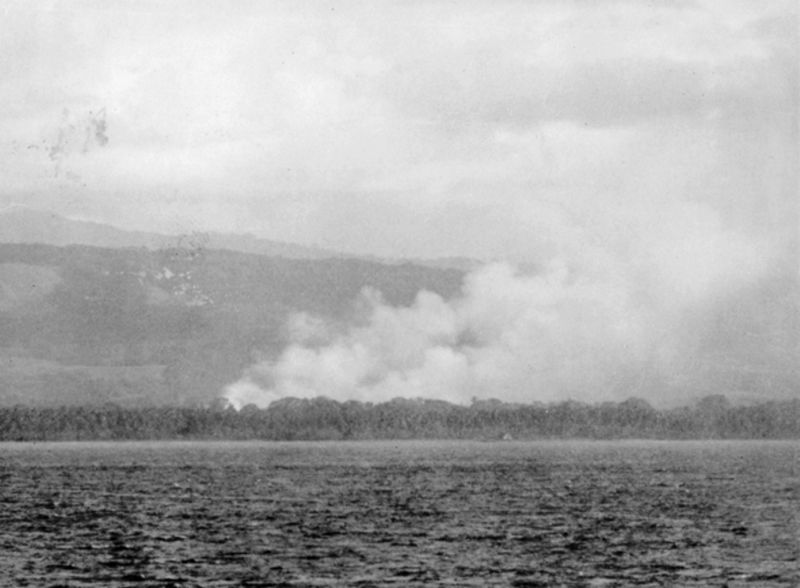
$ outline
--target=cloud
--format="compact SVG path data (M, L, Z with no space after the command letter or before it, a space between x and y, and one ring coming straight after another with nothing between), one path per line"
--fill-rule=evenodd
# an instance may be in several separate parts
M423 238L436 251L452 248L434 217L454 201L470 204L482 194L529 194L547 200L562 198L576 183L593 184L636 170L642 162L638 153L613 138L622 131L645 152L660 147L666 133L682 136L688 144L705 134L709 148L696 151L698 169L730 154L726 168L696 180L694 192L710 190L722 175L733 174L761 148L739 149L743 123L788 136L796 110L796 37L785 24L797 18L791 3L750 4L676 3L654 7L621 1L607 6L554 3L421 3L334 6L235 3L222 11L217 3L81 2L68 8L12 2L3 21L0 102L9 106L0 120L1 201L38 205L91 218L126 222L140 229L173 227L162 215L164 194L176 194L186 217L210 230L244 229L270 237L325 241L330 247L389 250L400 241L382 242L379 234L359 242L343 228L335 236L322 221L331 194L384 204L387 209L432 212L434 229ZM103 150L65 160L60 180L52 179L52 161L20 148L54 134L65 108L73 113L106 110L108 143ZM307 223L288 232L271 220L288 197L296 201L296 211L279 214ZM201 215L191 202L220 197L228 201L226 214ZM680 154L673 151L659 160L657 177L686 165ZM586 141L604 150L600 169ZM361 227L372 222L367 205L355 223ZM495 210L506 206L505 196L496 198Z
M596 126L632 125L666 117L695 117L734 110L741 101L769 108L793 98L779 83L765 84L766 80L786 74L792 67L779 61L788 55L791 44L780 31L766 37L756 24L765 13L735 9L727 13L696 4L638 7L629 2L600 7L583 6L579 11L550 5L522 11L476 10L440 16L441 36L415 38L415 51L394 56L394 66L385 72L382 82L398 107L452 129L478 125L522 127L561 120Z
M498 57L474 56L474 62L461 56L457 59L470 62L469 74L447 59L441 70L405 68L397 72L397 78L386 81L391 93L403 107L434 120L449 128L458 128L463 125L500 125L519 128L560 120L595 126L629 125L656 118L676 116L697 116L712 111L722 103L717 90L712 88L709 68L704 65L680 62L634 59L566 64L558 67L548 64L510 63Z

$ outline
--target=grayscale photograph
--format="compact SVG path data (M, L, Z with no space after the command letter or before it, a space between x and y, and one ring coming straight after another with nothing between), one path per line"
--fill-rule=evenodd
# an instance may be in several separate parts
M403 587L800 587L800 6L793 0L0 0L0 587L64 588Z

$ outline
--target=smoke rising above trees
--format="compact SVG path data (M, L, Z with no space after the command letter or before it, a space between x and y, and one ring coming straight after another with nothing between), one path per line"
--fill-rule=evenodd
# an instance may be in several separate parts
M579 264L554 261L539 271L523 274L507 264L490 264L466 276L461 295L450 300L422 291L410 307L390 306L373 290L364 290L357 305L360 311L349 325L329 323L319 317L298 314L291 320L293 338L281 354L250 367L240 380L227 387L224 396L237 407L250 403L265 407L278 398L327 396L336 399L381 402L397 397L423 397L465 404L472 398L495 397L514 402L577 400L617 400L630 396L642 396L662 405L672 405L710 393L732 393L736 396L787 395L797 388L797 373L786 359L793 346L791 335L784 332L797 316L796 282L781 280L770 273L768 257L755 264L756 247L739 253L740 244L724 242L735 258L703 270L705 251L698 251L692 266L692 251L683 256L688 267L680 268L678 259L637 268L630 263L623 272L605 272ZM768 352L755 352L761 344L773 340L784 330L783 344ZM753 315L753 310L764 305L772 309L771 315ZM695 282L686 288L680 280L691 280L696 271ZM748 261L737 266L734 259Z

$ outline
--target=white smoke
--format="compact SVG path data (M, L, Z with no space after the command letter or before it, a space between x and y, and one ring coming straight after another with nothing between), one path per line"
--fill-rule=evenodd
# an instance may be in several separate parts
M449 302L430 292L420 292L411 308L396 308L383 303L379 293L367 290L361 295L368 309L366 323L333 336L325 323L305 315L294 316L291 322L295 340L276 361L254 365L242 379L226 389L226 397L235 407L250 403L264 406L281 397L312 397L323 395L338 399L354 399L377 402L400 396L436 398L465 403L472 397L497 396L511 401L550 400L568 393L613 387L621 372L642 361L642 322L624 288L611 284L589 283L571 274L564 264L556 262L539 275L520 275L507 264L488 265L466 277L462 296Z
M732 347L718 340L737 332L737 316L718 317L721 301L759 281L772 263L770 244L727 229L712 209L685 202L681 207L661 207L657 220L652 212L629 224L627 231L594 235L582 230L582 240L534 274L525 274L504 263L488 265L466 276L460 297L447 301L432 292L420 292L411 307L394 307L385 303L378 292L367 289L361 295L362 320L344 326L301 313L289 319L290 343L276 359L256 364L225 390L225 396L236 408L251 403L263 407L280 398L325 396L339 400L384 401L397 397L426 397L467 404L473 397L525 402L571 399L592 401L640 396L664 405L669 395L686 394L736 380L714 368L731 371L759 344L757 339L726 357ZM761 341L767 341L781 319L768 319L762 325L749 321L747 329L760 331ZM761 302L755 299L745 302L752 307Z

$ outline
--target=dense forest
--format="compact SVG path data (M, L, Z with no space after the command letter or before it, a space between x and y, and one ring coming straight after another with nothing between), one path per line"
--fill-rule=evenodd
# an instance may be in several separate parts
M706 396L692 407L658 410L642 399L632 398L619 403L586 404L569 401L556 404L510 404L495 400L474 400L470 407L426 399L396 399L385 403L339 402L323 397L312 399L285 398L264 409L249 405L238 411L220 402L194 407L124 407L117 405L46 407L20 406L0 408L0 437L1 441L240 439L289 440L437 439L510 439L577 438L607 439L624 438L680 439L800 439L800 400L772 401L746 406L732 406L723 395Z

